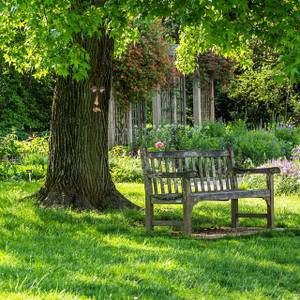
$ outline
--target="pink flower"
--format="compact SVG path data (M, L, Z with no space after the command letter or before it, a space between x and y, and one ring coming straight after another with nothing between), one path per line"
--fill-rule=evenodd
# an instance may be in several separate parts
M155 143L155 148L159 149L164 147L165 146L164 143L163 143L159 141Z

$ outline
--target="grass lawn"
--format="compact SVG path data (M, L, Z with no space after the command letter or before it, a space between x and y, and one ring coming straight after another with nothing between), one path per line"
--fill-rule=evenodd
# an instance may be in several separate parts
M293 196L276 198L276 226L291 228L283 232L268 232L250 236L225 238L213 241L181 237L172 237L170 228L158 228L153 235L145 235L143 225L143 211L112 211L101 214L91 212L79 213L69 210L40 208L30 199L22 200L23 197L37 190L42 183L26 183L0 183L0 299L274 299L300 299L300 228L300 197ZM230 226L230 202L225 203L203 203L196 206L193 216L194 228L226 226ZM118 184L120 191L137 204L143 205L143 186L139 184ZM157 217L180 218L182 214L180 207L168 207L156 211ZM262 201L244 200L240 206L243 211L261 211L265 206ZM244 226L260 226L265 224L264 220L245 220L240 223Z

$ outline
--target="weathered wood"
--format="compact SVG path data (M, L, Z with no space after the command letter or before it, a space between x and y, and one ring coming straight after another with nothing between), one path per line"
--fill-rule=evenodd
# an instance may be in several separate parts
M206 192L192 193L191 196L192 198L196 198L199 200L226 200L242 198L261 198L268 197L270 193L270 191L266 189L267 190L236 190L216 191L210 191Z
M196 77L193 81L193 106L194 124L197 125L201 125L202 123L202 115L201 96L201 91L199 79L196 79Z
M226 189L228 189L229 191L230 187L230 183L228 170L227 163L227 157L222 157L223 164L224 168L224 173L225 179Z
M234 175L233 170L235 166L234 164L235 164L233 156L233 153L232 149L228 149L229 157L227 160L228 174L230 178L229 177L231 188L232 189L237 189L238 187L237 177L235 176ZM234 197L237 198L239 197Z
M277 167L271 167L269 168L258 168L248 169L234 168L234 172L237 174L245 174L249 173L250 174L275 174L280 173L280 169Z
M152 99L153 121L153 127L156 128L160 126L161 124L161 116L162 118L161 109L161 94L160 96L161 90L159 85Z
M181 104L181 123L182 125L186 125L186 115L187 117L186 110L186 80L185 76L181 76L180 79L180 83L181 99L182 99Z
M175 174L177 170L175 161L173 157L171 157L171 162L174 173L175 171ZM176 177L174 177L174 187L175 193L178 193L178 185Z
M154 192L155 194L159 194L158 193L157 178L155 177L153 177L152 182L153 182ZM155 161L154 159L150 159L151 170L154 175L156 172L155 165Z
M152 171L149 172L144 174L150 178L158 178L156 179L163 178L180 178L184 177L189 178L194 178L197 173L190 171L184 172L186 171L180 172L167 172L155 173Z
M187 151L151 152L142 155L146 156L142 160L146 197L146 228L148 231L152 230L153 226L158 224L153 219L153 204L179 204L183 205L184 232L191 235L192 229L192 209L195 204L200 201L226 201L231 200L231 205L232 227L238 227L238 218L242 217L259 218L267 218L268 222L268 227L274 227L274 185L273 174L277 172L277 168L267 169L258 169L263 174L267 174L267 189L262 189L242 190L238 189L237 174L234 164L233 154L231 150L213 151ZM261 198L267 201L267 214L238 213L238 198ZM254 172L257 170L247 169L246 171ZM164 186L165 181L167 184L167 192ZM192 181L195 186L192 191ZM160 183L160 189L156 186ZM174 191L172 188L174 182Z
M156 152L149 152L148 155L149 158L176 158L195 157L209 157L207 158L214 157L228 157L229 155L228 151L226 150L192 150L190 151L176 151Z
M173 204L171 205L182 204L183 202L183 200L182 199L166 200L160 200L154 199L150 202L154 204Z
M196 175L193 179L194 184L194 188L195 192L198 192L199 191L198 187L198 183L196 177ZM192 169L195 173L197 171L196 169L195 160L196 159L192 158Z
M267 179L267 186L270 192L270 195L267 202L267 215L268 213L267 221L267 225L269 228L273 228L274 226L274 178L272 174L268 174Z
M232 228L236 228L238 225L238 199L231 199L231 226Z
M128 114L128 145L132 145L133 141L133 128L132 113L133 115L132 110L132 104L130 101L129 105Z
M153 220L153 225L156 226L169 226L180 227L184 224L183 223L182 221L172 220L155 220L154 222Z
M182 193L174 193L172 194L158 194L150 196L152 197L152 199L172 200L177 199L182 199L183 197Z
M236 215L240 218L267 218L268 214L256 213L239 213Z
M145 198L145 223L146 231L150 233L153 229L153 223L154 209L153 205L151 201L151 196L153 193L151 179L144 175L143 180L144 180ZM142 164L142 168L146 171L150 169L149 162L146 156L146 152L142 151L141 160Z
M182 186L183 192L183 203L184 223L184 233L188 235L190 235L192 232L192 210L193 206L192 203L192 199L190 198L191 192L189 179L183 178Z
M170 193L168 194L172 193L172 189L171 182L170 178L167 178L168 193ZM164 161L165 161L165 165L166 173L169 173L170 169L169 168L169 162L167 158L165 158Z
M218 179L216 174L215 163L215 158L213 157L211 158L212 174L212 178L214 189L214 191L217 191L218 190L217 183L217 179Z
M161 176L159 180L160 184L160 189L162 194L165 194L164 183L164 181ZM158 163L158 168L159 172L163 173L161 172L163 172L162 167L162 159L157 159Z
M203 165L202 158L200 157L198 158L199 170L200 179L201 191L204 192L205 190L204 180L203 169Z
M208 158L205 158L204 161L204 172L206 177L206 181L205 182L207 186L208 191L210 192L211 190L210 182L209 169L208 162Z
M210 121L215 121L215 94L214 79L212 76L210 79Z
M222 174L222 170L221 159L219 158L217 158L218 176L220 188L221 191L224 190L223 183Z

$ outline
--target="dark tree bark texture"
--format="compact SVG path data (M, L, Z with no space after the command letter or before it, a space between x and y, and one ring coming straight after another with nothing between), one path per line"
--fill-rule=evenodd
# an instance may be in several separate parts
M100 39L89 39L80 42L92 57L90 63L92 67L88 78L80 81L73 80L71 75L65 78L58 78L56 87L52 112L52 118L49 149L49 161L48 172L45 185L38 194L43 205L72 207L80 209L96 209L136 207L117 191L113 183L109 172L108 155L108 108L110 95L112 72L113 41L104 33Z

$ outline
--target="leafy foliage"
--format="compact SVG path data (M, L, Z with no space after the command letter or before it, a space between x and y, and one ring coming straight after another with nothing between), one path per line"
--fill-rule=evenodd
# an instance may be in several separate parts
M242 122L233 123L226 126L224 123L207 123L202 126L189 128L189 127L178 126L178 127L170 125L153 130L151 128L141 132L136 142L139 145L145 145L151 149L156 150L154 146L157 141L163 142L165 146L163 150L170 150L175 149L179 150L192 149L201 149L205 150L212 149L221 149L229 146L233 148L238 165L246 165L250 164L259 165L274 158L285 157L289 158L293 147L300 144L300 128L284 127L280 127L274 126L268 129L262 129L248 130L246 124Z
M185 3L190 5L190 10L188 10L191 15L187 19L181 30L181 34L180 47L178 51L178 64L180 69L186 73L190 73L196 66L196 57L209 49L217 53L221 53L226 56L230 55L237 58L245 64L249 64L250 42L254 37L262 41L267 46L275 50L279 55L280 64L279 67L293 80L299 77L300 59L300 42L297 24L299 21L299 6L297 1L248 1L244 0L231 2L223 1L213 2L193 3Z
M295 114L292 109L292 104L290 100L292 87L286 77L282 82L278 80L279 76L283 76L283 74L273 69L269 66L264 66L257 70L249 69L245 71L234 79L230 81L230 84L225 88L232 103L230 103L231 111L231 116L234 120L240 118L246 120L250 123L258 125L262 119L265 122L271 122L277 119L286 120L295 116Z
M116 52L124 51L126 47L137 35L137 30L133 24L141 19L146 21L155 17L161 17L172 16L180 25L181 36L178 65L180 69L186 72L193 70L196 57L211 48L214 52L245 57L245 52L249 49L248 42L255 36L272 46L281 54L281 63L288 75L293 78L297 77L300 69L300 41L298 33L299 7L297 0L281 1L219 1L201 2L192 0L184 1L173 0L169 1L116 1L75 2L70 0L59 1L55 0L44 1L28 0L20 1L2 1L0 28L1 49L5 54L5 59L17 66L18 70L34 70L38 76L44 75L50 70L54 70L57 74L65 76L71 73L75 79L81 79L87 76L90 68L90 55L83 48L80 37L85 38L97 38L107 31L116 42Z
M6 65L2 57L0 57L0 125L0 129L16 127L22 130L31 131L41 131L49 128L52 98L52 94L54 83L54 81L51 76L38 81L29 73L23 74L19 74L14 67Z

